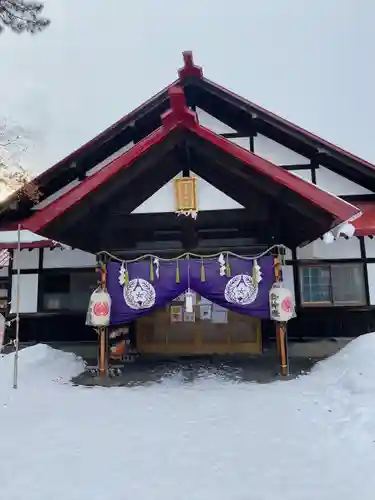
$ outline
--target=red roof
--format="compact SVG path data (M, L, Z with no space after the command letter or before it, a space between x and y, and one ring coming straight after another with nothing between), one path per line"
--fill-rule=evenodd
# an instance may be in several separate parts
M334 223L338 224L359 214L359 210L349 203L320 189L278 166L246 150L200 125L195 114L187 108L183 89L174 86L169 91L171 109L162 116L162 126L116 159L60 197L38 211L23 223L23 227L38 234L44 227L56 219L90 193L94 191L121 170L127 168L143 155L149 148L161 142L174 130L178 128L184 128L239 160L242 164L271 179L275 183L291 190L314 205L321 208L333 216Z
M268 118L279 125L285 127L285 130L298 135L304 138L308 138L315 143L317 148L324 148L340 154L347 158L351 159L357 163L370 169L375 171L375 165L368 162L300 127L262 107L240 96L220 85L204 77L202 67L195 65L193 59L193 55L191 51L185 51L183 54L184 65L178 72L178 79L176 80L119 120L82 146L36 177L33 182L39 185L45 174L56 171L68 162L72 162L76 160L78 154L84 153L87 148L101 141L105 142L111 137L111 133L115 133L118 127L125 127L130 124L136 117L138 113L146 109L160 98L167 94L170 89L180 84L182 84L190 78L195 78L207 84L211 89L215 89L236 100L237 103L250 107L256 112L262 113L262 117ZM12 195L9 200L13 199Z
M375 202L355 202L356 206L362 211L362 215L353 222L356 229L355 236L364 236L375 235Z

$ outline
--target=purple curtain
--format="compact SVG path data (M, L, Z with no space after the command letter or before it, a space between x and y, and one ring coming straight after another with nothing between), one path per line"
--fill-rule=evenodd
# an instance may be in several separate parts
M108 272L107 281L108 290L112 300L111 317L111 324L116 325L130 322L155 309L166 305L189 288L209 300L221 306L239 313L261 318L269 318L269 304L268 293L274 281L273 260L272 256L262 257L257 261L261 271L261 280L258 284L253 279L253 261L246 260L230 256L228 261L230 270L229 276L220 274L220 265L216 259L185 259L169 261L159 261L157 266L149 258L133 263L127 264L126 268L118 262L110 262L107 267Z

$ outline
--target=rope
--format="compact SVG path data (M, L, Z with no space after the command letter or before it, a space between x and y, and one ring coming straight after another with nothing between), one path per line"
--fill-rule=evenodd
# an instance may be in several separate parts
M281 249L287 249L286 245L279 244L275 244L268 248L264 251L256 255L252 256L245 256L239 255L231 251L219 252L212 254L202 255L189 252L184 253L178 256L171 258L163 258L153 254L145 254L140 256L133 259L126 260L114 255L107 251L102 251L98 252L98 255L105 255L109 257L113 260L120 262L133 263L148 258L152 259L156 258L162 261L168 262L173 261L179 260L185 258L189 259L191 257L199 259L212 259L217 258L224 253L243 260L250 261L261 258L271 252L272 250L276 249L278 250L278 254L282 254Z

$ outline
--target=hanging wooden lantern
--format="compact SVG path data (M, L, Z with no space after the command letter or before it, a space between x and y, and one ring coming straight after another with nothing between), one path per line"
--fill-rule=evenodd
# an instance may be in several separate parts
M196 183L197 179L194 177L183 177L174 180L175 197L176 209L176 213L183 213L188 212L188 216L193 212L198 212L197 199L197 194Z

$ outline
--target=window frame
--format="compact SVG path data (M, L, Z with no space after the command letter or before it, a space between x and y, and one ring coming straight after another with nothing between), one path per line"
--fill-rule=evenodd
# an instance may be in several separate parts
M298 269L300 292L300 301L301 307L307 308L312 307L362 307L368 305L366 290L365 267L366 264L362 262L347 262L343 263L337 262L316 262L312 263L304 263L298 265ZM334 288L332 274L332 267L337 268L346 268L350 267L355 268L359 268L361 273L362 288L361 292L362 296L360 300L342 301L334 301ZM307 268L324 268L329 270L329 289L330 301L304 301L303 270Z

